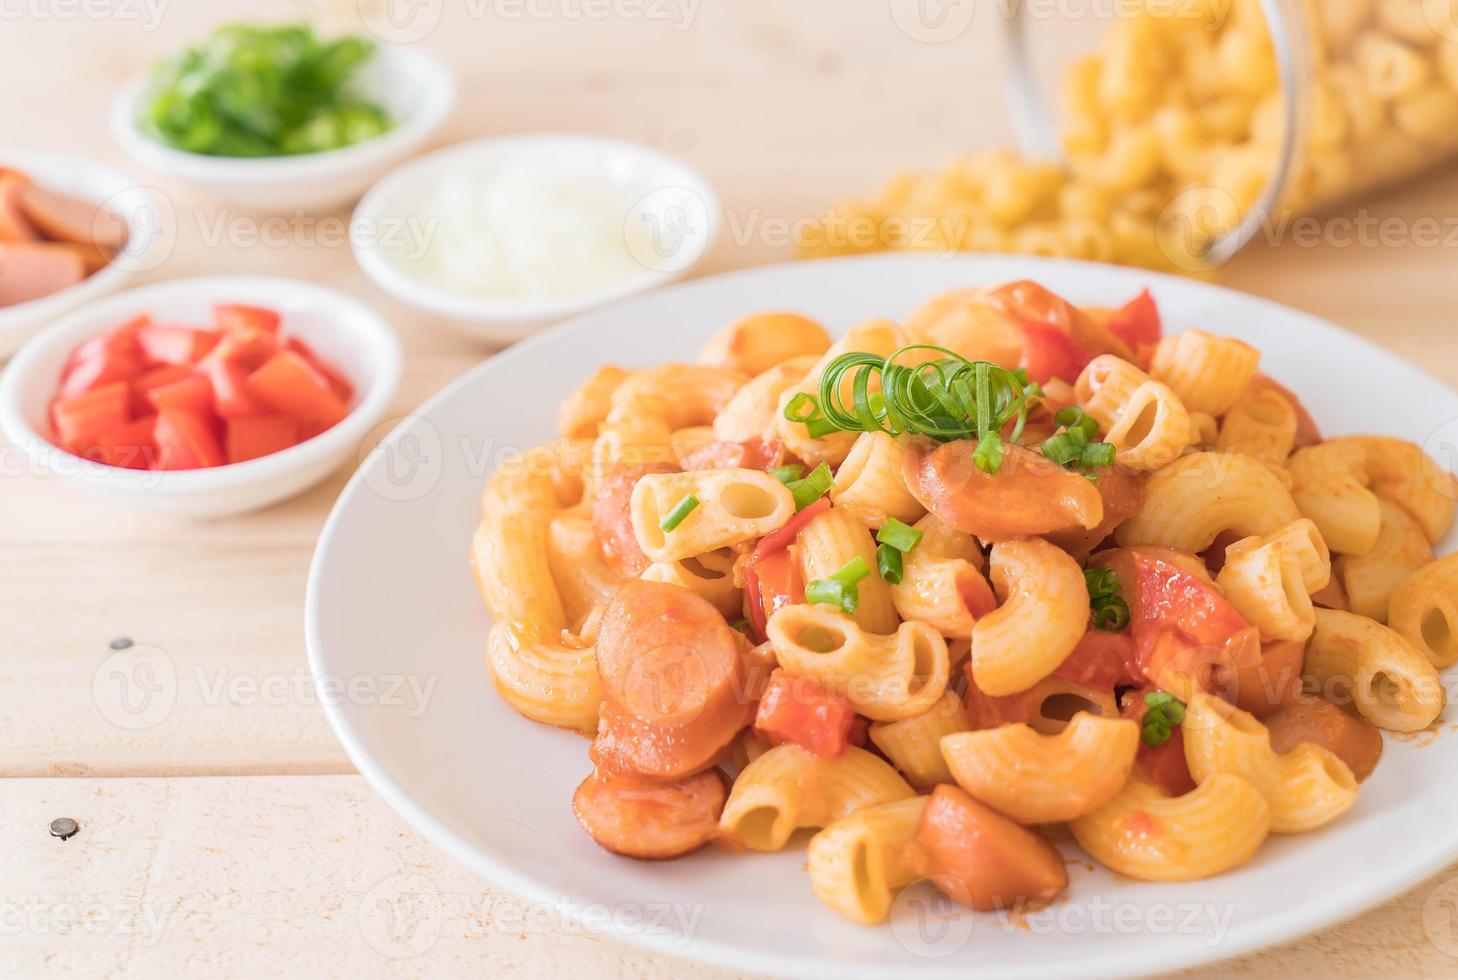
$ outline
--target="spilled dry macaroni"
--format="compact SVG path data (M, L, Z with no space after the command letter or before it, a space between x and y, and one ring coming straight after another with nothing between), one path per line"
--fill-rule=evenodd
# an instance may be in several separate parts
M819 323L789 311L741 316L714 335L695 364L601 368L561 405L561 442L534 450L488 479L471 557L492 625L486 667L501 698L526 717L591 737L573 808L587 834L610 852L643 859L675 858L712 842L743 852L782 850L809 836L809 888L831 908L860 924L884 921L899 890L925 880L973 909L1051 902L1068 885L1062 853L1029 827L1066 822L1078 847L1120 875L1177 882L1218 874L1253 858L1269 834L1306 834L1347 818L1385 730L1414 733L1434 725L1446 702L1440 670L1458 661L1458 565L1432 550L1451 523L1458 485L1416 446L1381 435L1323 439L1297 397L1261 373L1260 351L1209 328L1165 336L1148 293L1117 309L1079 309L1036 283L963 289L934 298L901 321L865 320L834 341Z

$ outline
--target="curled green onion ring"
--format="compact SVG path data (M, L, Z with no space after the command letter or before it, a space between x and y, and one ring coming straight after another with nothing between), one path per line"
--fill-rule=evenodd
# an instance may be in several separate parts
M940 441L983 437L1016 421L1007 441L1016 442L1021 435L1035 390L1014 372L987 361L972 361L944 347L926 344L905 345L884 358L868 352L851 352L835 358L822 373L817 403L821 417L837 430L921 434ZM909 365L896 363L907 351L930 350L944 356ZM843 381L850 379L850 405L843 398ZM880 378L880 393L871 391L872 378Z

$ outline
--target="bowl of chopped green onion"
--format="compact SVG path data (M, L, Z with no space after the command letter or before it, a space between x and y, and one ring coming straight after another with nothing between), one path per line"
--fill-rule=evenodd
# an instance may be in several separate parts
M126 84L113 105L111 125L115 139L134 160L158 173L196 187L229 204L264 211L319 210L342 207L357 199L369 185L421 146L442 126L454 103L456 86L441 62L417 50L379 44L356 35L321 39L309 26L232 25L156 64L148 75Z

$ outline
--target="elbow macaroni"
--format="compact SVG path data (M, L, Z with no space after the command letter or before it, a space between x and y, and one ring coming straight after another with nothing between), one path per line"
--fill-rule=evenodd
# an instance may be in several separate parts
M1340 556L1333 565L1348 600L1349 611L1384 623L1388 621L1390 600L1398 588L1420 569L1434 561L1433 549L1420 524L1404 508L1379 495L1377 499L1380 517L1378 535L1372 548L1363 554Z
M1120 546L1161 545L1192 553L1204 551L1221 531L1233 531L1244 536L1267 534L1302 517L1286 487L1264 466L1251 457L1236 453L1199 452L1191 454L1156 472L1149 480L1141 509L1118 529L1115 536Z
M1120 792L1132 772L1140 742L1139 725L1132 720L1078 712L1059 734L1045 735L1024 724L1010 724L991 729L948 735L942 739L941 749L953 779L969 794L1023 824L1068 821L1096 810Z
M890 517L912 525L925 514L926 510L907 487L903 475L904 448L886 432L864 432L857 437L849 454L837 470L830 492L831 499L837 507L853 515L860 523L873 530L882 527Z
M786 744L772 748L750 762L736 780L719 820L722 835L752 850L773 851L783 848L795 830L808 827L822 828L866 808L915 796L911 788L889 764L867 751L850 746L835 759L822 759L796 745Z
M946 689L950 671L948 651L944 639L925 623L904 622L893 635L877 635L864 632L860 626L837 610L823 605L786 605L769 619L768 634L781 666L796 675L803 676L848 699L861 714L874 721L894 721L920 714L934 705Z
M1268 535L1242 539L1226 548L1225 563L1216 580L1223 594L1251 624L1258 627L1264 637L1291 641L1304 641L1315 627L1315 615L1310 596L1327 585L1330 578L1330 556L1313 522L1303 519Z
M1326 749L1305 741L1289 752L1278 754L1272 749L1268 730L1253 716L1209 694L1196 693L1188 705L1183 726L1185 753L1192 777L1199 785L1221 772L1242 777L1262 793L1270 807L1270 830L1274 833L1302 833L1330 823L1357 803L1358 784L1348 765Z
M1082 570L1070 555L1040 539L997 543L990 558L991 580L1004 601L999 608L978 620L972 631L972 673L982 691L992 696L1009 695L1024 691L1052 673L1072 651L1084 633L1089 614L1088 599Z
M1169 797L1151 783L1136 774L1114 798L1095 811L1073 820L1069 826L1080 846L1116 873L1142 881L1189 881L1210 877L1248 861L1270 832L1270 807L1262 793L1248 779L1229 773L1215 773L1185 796Z
M1375 726L1397 732L1421 731L1433 723L1445 705L1445 692L1434 665L1400 634L1367 618L1344 611L1316 609L1316 628L1306 655L1304 672L1320 684L1328 697L1350 697L1360 714Z
M805 582L829 577L855 558L860 558L872 571L877 567L876 546L869 530L846 510L833 506L805 526L799 536L800 561ZM864 630L870 633L886 634L895 633L899 621L892 599L890 586L873 571L858 583L858 605L851 617Z
M961 701L956 692L949 690L925 712L895 721L873 723L869 728L869 738L915 788L927 792L939 783L950 782L952 777L942 753L941 743L944 736L967 731L968 725Z
M813 892L829 907L856 922L869 925L886 920L896 892L920 877L914 862L907 859L907 845L913 840L926 803L926 797L918 796L870 806L833 822L809 840L807 867Z
M1388 625L1417 649L1437 668L1446 668L1458 661L1458 556L1448 555L1420 569L1396 590L1389 605Z
M634 533L644 554L656 562L673 562L749 541L782 526L795 511L794 499L784 484L762 472L745 468L644 475L635 485L629 505ZM698 503L673 530L664 530L660 524L688 496L697 497Z
M1118 463L1136 470L1155 470L1175 460L1197 436L1187 409L1169 386L1151 379L1135 365L1110 353L1092 359L1075 383L1075 394L1083 408L1098 421L1105 434L1104 440L1116 447Z
M1162 339L1156 348L1149 372L1152 377L1167 384L1188 411L1204 412L1217 417L1223 415L1246 393L1260 360L1259 350L1232 338L1216 336L1196 329L1188 329Z

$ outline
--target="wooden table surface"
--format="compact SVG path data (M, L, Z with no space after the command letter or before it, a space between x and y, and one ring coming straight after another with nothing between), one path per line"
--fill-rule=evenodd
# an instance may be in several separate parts
M492 974L720 977L729 975L581 932L469 875L408 829L354 773L312 697L302 636L303 585L314 539L348 471L265 513L205 524L122 512L30 472L13 447L0 446L0 686L0 832L6 871L0 882L0 975L77 974L387 975ZM997 36L984 16L950 43L928 44L897 28L902 0L676 0L672 3L612 1L613 17L587 17L593 3L462 0L420 42L448 61L460 80L462 102L440 143L524 131L589 131L639 140L680 156L702 170L721 192L729 220L702 271L709 273L787 258L767 221L816 213L838 197L868 190L893 169L929 165L967 148L1009 143L1012 132L999 100ZM331 27L360 27L355 2L100 0L90 5L40 0L0 5L0 68L13 82L0 95L5 147L68 152L123 164L105 129L106 112L119 83L183 41L227 20L312 15ZM1224 271L1225 283L1326 317L1366 335L1458 386L1458 343L1450 314L1458 294L1453 245L1286 244L1250 248ZM399 330L408 356L397 416L492 352L382 295L363 278L346 249L321 241L314 218L295 218L274 244L245 245L256 219L160 183L178 212L179 244L150 280L211 273L287 274L338 287L378 306ZM1427 976L1458 973L1458 933L1441 911L1455 867L1376 912L1304 940L1200 972L1201 977L1287 974ZM147 727L119 727L101 695L111 639L123 636L162 648L176 671L177 703ZM1361 204L1369 218L1458 224L1458 173L1448 172ZM81 834L64 844L48 837L47 824L60 815L78 819ZM435 897L423 907L396 901L405 883ZM443 4L424 0L408 8L433 17Z

